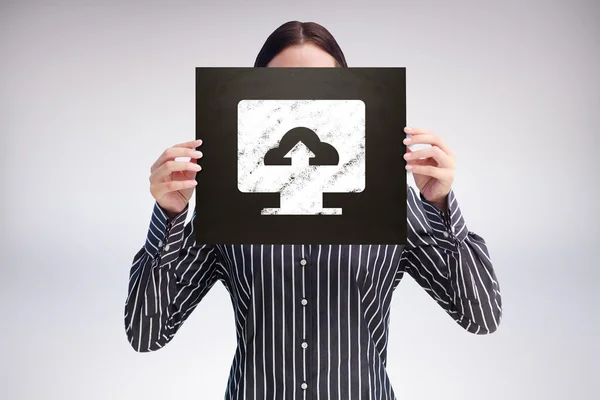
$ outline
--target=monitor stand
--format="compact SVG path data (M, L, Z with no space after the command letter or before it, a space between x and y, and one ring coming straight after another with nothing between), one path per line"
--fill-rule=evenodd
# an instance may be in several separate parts
M285 192L280 193L280 208L264 208L260 211L262 215L342 215L342 208L323 208L323 193L317 193L313 194L294 191L293 193Z

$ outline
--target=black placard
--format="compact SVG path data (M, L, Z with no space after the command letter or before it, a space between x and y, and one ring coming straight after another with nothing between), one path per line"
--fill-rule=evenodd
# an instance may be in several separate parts
M196 137L203 140L202 147L203 157L199 160L202 170L197 173L195 230L197 243L216 244L405 244L407 235L406 200L407 189L403 142L406 122L406 69L399 68L196 68ZM291 163L303 163L320 168L311 175L331 172L331 165L350 165L358 160L364 164L364 189L346 193L323 193L322 200L323 209L341 209L341 215L318 214L314 215L265 214L260 210L280 208L280 193L243 192L238 184L238 150L243 150L244 160L249 161L248 154L258 154L252 144L272 141L275 136L280 137L276 146L269 145L270 155L262 158L260 168L291 168ZM364 121L363 159L347 155L346 147L320 143L330 123L340 131L346 126L358 126L358 114L348 115L348 124L343 117L344 108L359 111L363 103ZM258 171L241 177L243 189L262 190L268 179L257 179ZM313 154L309 160L284 157L294 144L302 142ZM293 114L302 116L304 123L293 129L278 130ZM244 127L240 132L251 132L254 126L263 128L250 143L251 136L238 135L238 124ZM251 144L238 148L238 142L242 137ZM319 126L312 124L311 116L318 116ZM283 104L283 108L274 108L273 104ZM331 181L343 175L332 175ZM354 145L355 136L348 136ZM271 106L274 112L265 113Z

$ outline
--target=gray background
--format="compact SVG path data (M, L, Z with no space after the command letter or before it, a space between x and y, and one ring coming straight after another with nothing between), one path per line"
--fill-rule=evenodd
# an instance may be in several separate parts
M339 41L351 66L407 66L409 125L435 130L459 156L454 188L470 229L486 238L502 290L505 315L498 333L482 337L464 332L410 277L400 284L394 298L389 349L389 372L399 399L591 399L597 394L600 323L597 318L599 266L598 158L600 5L597 1L446 2L442 0L359 4L347 2L207 3L101 3L2 2L0 8L0 80L1 182L0 299L3 309L0 325L0 398L12 399L217 399L223 396L235 346L233 315L230 301L222 285L215 286L168 347L151 354L135 354L125 338L122 315L130 263L143 244L154 200L148 190L149 167L166 147L194 138L194 68L198 66L250 66L267 36L281 23L294 19L323 23Z

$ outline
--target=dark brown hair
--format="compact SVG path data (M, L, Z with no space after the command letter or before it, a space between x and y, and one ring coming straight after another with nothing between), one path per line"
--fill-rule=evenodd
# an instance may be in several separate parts
M266 67L273 58L287 47L309 42L313 43L331 55L336 61L338 67L348 67L343 53L337 42L328 30L319 24L312 22L288 21L275 30L267 39L256 58L254 67Z

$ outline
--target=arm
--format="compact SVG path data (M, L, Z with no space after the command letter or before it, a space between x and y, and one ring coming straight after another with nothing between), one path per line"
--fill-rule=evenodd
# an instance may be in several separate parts
M502 316L502 304L500 290L484 239L472 232L468 231L453 191L448 194L448 212L442 212L421 195L419 200L413 188L409 187L408 199L408 242L402 257L400 271L407 271L450 316L462 327L469 332L476 334L489 334L497 330Z
M214 246L204 245L196 245L194 231L195 211L191 221L184 227L188 206L173 218L169 218L159 204L155 203L145 244L134 257L130 272L128 295L125 304L125 312L124 319L127 338L134 349L139 352L146 352L160 349L170 341L186 319L222 274L217 257L217 250Z

